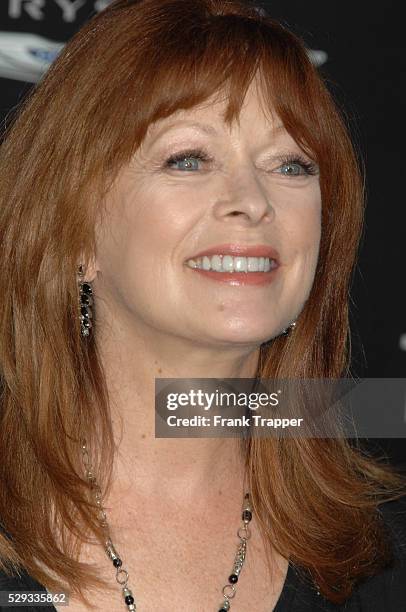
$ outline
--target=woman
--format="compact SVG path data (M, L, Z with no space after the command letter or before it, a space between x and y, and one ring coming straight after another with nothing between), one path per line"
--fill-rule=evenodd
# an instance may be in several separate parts
M405 480L388 466L341 438L168 439L154 437L154 384L156 378L338 378L349 374L348 290L362 228L363 184L359 164L342 119L300 39L251 5L233 0L122 0L111 4L73 38L27 101L7 135L1 152L1 372L2 376L0 490L2 590L67 591L73 612L91 609L276 611L329 610L399 610L404 606L405 558L401 553ZM54 597L52 609L63 610Z

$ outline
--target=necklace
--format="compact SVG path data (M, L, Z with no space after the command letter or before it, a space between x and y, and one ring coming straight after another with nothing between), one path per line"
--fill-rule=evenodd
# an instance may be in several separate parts
M108 557L111 561L116 570L116 580L122 589L122 593L127 610L133 612L137 612L136 604L133 593L127 585L129 577L128 572L124 569L121 557L117 552L112 542L106 512L101 503L102 497L101 489L96 480L91 463L89 454L85 440L82 440L81 446L82 458L85 469L86 476L91 485L91 489L98 509L98 520L104 531L106 536L105 543L105 550ZM249 493L245 493L243 500L242 511L242 524L237 531L237 535L240 541L237 548L232 571L228 579L228 583L223 587L222 592L224 600L220 605L218 612L228 612L230 609L230 600L236 595L236 590L235 585L238 581L239 576L243 566L246 554L247 540L252 536L248 525L252 518L252 510Z

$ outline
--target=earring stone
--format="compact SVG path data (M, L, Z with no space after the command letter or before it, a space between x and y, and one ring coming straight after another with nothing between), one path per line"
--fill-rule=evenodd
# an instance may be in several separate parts
M83 265L78 266L79 286L79 310L80 312L79 317L82 337L88 337L92 328L92 322L91 320L93 316L91 307L93 304L93 291L90 283L81 279L84 277Z
M294 321L283 331L281 335L286 336L288 336L292 330L296 327L296 322Z

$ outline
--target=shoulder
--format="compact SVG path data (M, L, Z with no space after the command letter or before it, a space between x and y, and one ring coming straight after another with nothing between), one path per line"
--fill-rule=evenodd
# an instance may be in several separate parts
M401 498L379 505L378 510L381 515L393 549L393 561L377 574L363 581L358 585L355 595L360 609L370 612L396 612L406 609L406 495Z
M11 609L10 607L5 605L5 599L8 593L14 593L24 591L37 591L46 592L45 587L28 574L25 569L20 569L18 573L14 573L10 575L0 568L0 590L3 599L0 600L0 612ZM50 612L56 608L50 607L39 606L22 607L15 605L11 608L16 612L24 612L29 609L33 612ZM0 534L10 539L12 538L0 522Z
M404 496L396 500L384 503L378 506L378 510L381 515L390 539L393 545L394 553L395 557L398 562L406 562L406 494Z
M9 575L4 571L0 568L0 591L7 590L5 591L10 591L14 589L19 590L27 590L46 591L45 587L38 582L24 570L20 571L18 575Z
M399 612L406 609L406 495L399 499L378 505L378 511L381 515L393 552L393 558L392 562L375 574L358 582L350 596L343 604L335 604L325 599L322 595L318 596L316 591L302 575L291 570L291 584L285 585L294 592L294 603L290 607L282 605L286 601L281 601L281 606L276 608L275 612L285 612L289 607L289 612Z

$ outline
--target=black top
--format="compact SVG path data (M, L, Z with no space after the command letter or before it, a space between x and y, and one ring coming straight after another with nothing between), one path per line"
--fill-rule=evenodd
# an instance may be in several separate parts
M379 506L391 536L394 547L395 561L379 573L360 582L345 603L340 605L333 604L317 593L313 585L300 574L290 562L282 592L272 612L402 612L406 611L406 495L399 500L388 502ZM30 590L47 592L45 587L36 581L25 572L19 577L10 578L0 571L0 591L7 591ZM56 612L55 607L51 605L23 606L4 607L0 604L0 611L7 610L18 612L26 612L30 610L37 612Z

